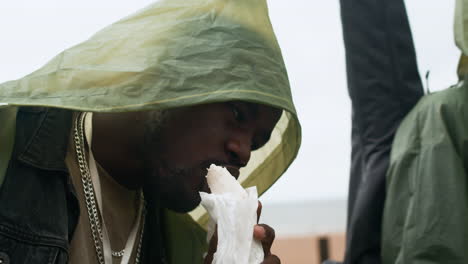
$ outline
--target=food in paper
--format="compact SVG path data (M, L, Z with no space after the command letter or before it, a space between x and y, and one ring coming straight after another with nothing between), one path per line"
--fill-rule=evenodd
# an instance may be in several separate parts
M263 261L264 255L262 247L260 242L253 239L253 230L257 220L257 215L258 199L256 187L251 187L244 190L237 180L225 168L212 165L208 168L207 181L212 193L210 194L202 192L200 193L203 205L210 215L210 222L208 226L208 241L217 226L218 238L217 250L214 256L212 264L257 264Z
M213 194L219 194L230 193L234 194L240 198L246 197L247 195L246 191L242 187L239 183L229 172L226 168L218 166L211 164L212 165L208 168L208 172L206 176L209 188Z

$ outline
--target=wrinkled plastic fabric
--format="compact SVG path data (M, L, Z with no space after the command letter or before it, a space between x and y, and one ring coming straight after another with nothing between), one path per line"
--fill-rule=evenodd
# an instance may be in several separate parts
M214 255L212 264L259 264L263 262L264 256L263 249L261 243L253 239L253 231L254 227L257 222L257 215L258 199L256 187L246 188L247 197L239 197L231 193L217 194L200 193L202 201L201 203L207 210L213 223L209 226L212 230L208 229L208 241L216 228L218 240L217 249Z
M348 90L352 105L352 140L351 169L349 187L345 263L352 264L381 263L381 231L383 210L385 198L385 179L390 157L390 150L395 132L404 117L423 95L423 91L418 71L411 33L403 0L341 0L340 2L344 41L346 52L346 62Z
M281 118L273 131L270 141L262 148L252 153L248 166L242 169L239 180L244 187L256 185L260 195L264 192L281 176L297 155L301 140L301 129L293 103L287 74L281 53L269 19L266 0L161 0L105 28L86 41L62 52L41 68L20 79L0 84L0 104L9 103L9 110L16 106L44 106L96 112L120 112L161 109L232 100L241 100L273 106L284 110ZM12 130L15 121L11 114L16 111L1 109L0 122L8 122L9 126L3 127L0 149L2 159L9 156L9 148L5 147L6 142L14 142ZM190 214L200 225L205 225L208 217L201 207ZM0 180L6 168L0 167Z

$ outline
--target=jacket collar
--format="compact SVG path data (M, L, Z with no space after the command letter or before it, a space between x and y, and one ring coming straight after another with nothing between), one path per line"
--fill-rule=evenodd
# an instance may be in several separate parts
M16 154L19 160L34 167L46 170L59 171L68 172L65 162L65 157L68 145L73 116L73 112L69 110L61 109L34 107L20 107L17 118L17 124L23 123L29 125L25 126L18 126L16 136L17 152Z

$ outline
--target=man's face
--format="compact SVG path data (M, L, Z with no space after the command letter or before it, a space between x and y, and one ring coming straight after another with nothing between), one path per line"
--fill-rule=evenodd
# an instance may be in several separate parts
M263 146L269 139L272 131L281 114L281 110L263 105L238 101L216 103L180 108L170 111L164 119L163 124L155 129L151 124L152 120L147 120L148 124L145 134L146 139L144 145L148 172L145 181L145 190L148 195L158 194L162 206L180 212L186 212L195 208L200 202L200 191L209 192L205 176L210 163L226 167L235 178L239 177L239 169L247 164L250 158L251 151Z

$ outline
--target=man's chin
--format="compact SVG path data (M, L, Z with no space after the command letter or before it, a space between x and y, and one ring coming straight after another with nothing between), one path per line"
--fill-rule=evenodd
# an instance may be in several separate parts
M174 211L178 213L187 213L193 210L200 204L201 200L200 196L198 194L197 197L193 197L192 199L173 199L170 201L160 201L162 202L162 206L170 210Z

